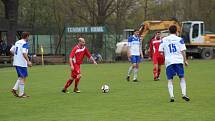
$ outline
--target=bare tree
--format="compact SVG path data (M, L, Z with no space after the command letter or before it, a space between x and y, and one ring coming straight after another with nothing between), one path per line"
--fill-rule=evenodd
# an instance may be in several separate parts
M115 11L115 5L114 7L115 0L77 0L71 3L70 9L68 13L73 13L84 22L85 22L85 24L93 26L104 26L107 24L107 20ZM93 42L95 46L94 45L94 49L95 51L99 51L102 49L103 45L103 35L102 33L98 33L97 39L98 40ZM64 2L66 2L65 0Z
M62 41L63 39L61 38L63 38L65 27L65 14L60 13L63 11L64 11L62 7L63 6L56 6L61 3L57 2L59 1L53 0L53 9L54 17L57 27L58 39L59 37L58 42L55 50L55 54L58 54L58 51L60 54Z
M5 17L9 22L9 29L7 33L8 45L12 45L16 39L17 22L18 14L18 7L19 3L18 5L19 0L2 0L3 4L4 2L5 10Z

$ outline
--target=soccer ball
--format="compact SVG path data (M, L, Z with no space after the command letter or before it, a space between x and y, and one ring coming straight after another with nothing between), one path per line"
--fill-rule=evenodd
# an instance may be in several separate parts
M108 85L102 85L101 89L103 93L108 93L109 91L110 90Z

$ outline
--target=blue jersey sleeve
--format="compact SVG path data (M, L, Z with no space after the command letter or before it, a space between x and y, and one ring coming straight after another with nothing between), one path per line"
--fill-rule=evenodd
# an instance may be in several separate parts
M128 46L131 46L132 38L133 37L129 37L128 40Z
M180 44L185 44L184 39L181 39L180 42Z
M186 46L185 45L184 39L182 39L179 41L180 45L179 43L180 51L182 51L186 50Z
M28 43L24 43L26 44L23 44L22 49L22 53L28 53L29 46Z
M29 47L28 43L24 43L26 44L23 44L22 48L29 49Z
M163 42L162 38L160 44L164 43Z

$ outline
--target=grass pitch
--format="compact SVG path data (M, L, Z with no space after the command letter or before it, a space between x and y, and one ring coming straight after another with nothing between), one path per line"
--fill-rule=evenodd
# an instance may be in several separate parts
M82 92L79 94L74 93L66 94L60 93L63 87L70 74L68 65L61 65L35 66L29 69L29 75L26 87L26 93L30 95L31 97L27 99L20 99L13 96L10 91L14 84L17 76L14 68L0 68L0 121L214 121L215 119L215 81L214 77L215 71L215 60L205 61L194 60L196 61L190 61L190 66L185 69L185 73L187 82L187 92L191 99L189 103L181 99L181 93L179 81L176 77L174 81L174 93L176 98L176 102L170 104L167 87L167 83L163 66L161 81L153 81L152 69L153 67L151 62L145 62L141 63L138 78L140 82L127 82L125 79L129 63L101 64L97 65L89 64L85 64L81 66L83 78L81 79L79 87ZM110 87L110 93L102 93L100 89L103 84L108 84ZM72 91L74 84L70 88Z

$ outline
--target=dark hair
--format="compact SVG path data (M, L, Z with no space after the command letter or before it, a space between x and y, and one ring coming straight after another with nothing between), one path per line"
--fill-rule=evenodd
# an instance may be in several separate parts
M157 30L156 34L160 33L159 34L162 32L158 31Z
M169 28L169 32L172 34L176 33L177 31L177 27L175 25L171 25Z
M27 39L25 38L29 37L29 32L23 32L22 35L22 39Z
M137 31L139 31L139 29L134 29L133 34Z
M134 32L139 31L139 29L134 29Z

